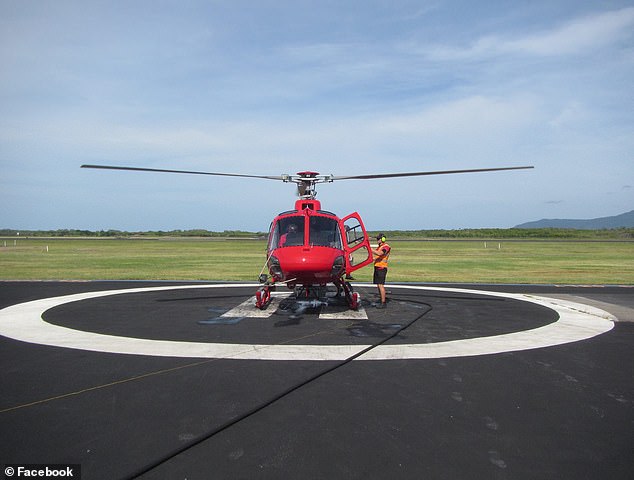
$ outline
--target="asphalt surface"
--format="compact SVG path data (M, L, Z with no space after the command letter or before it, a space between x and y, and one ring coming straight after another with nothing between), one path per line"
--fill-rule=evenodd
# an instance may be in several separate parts
M261 478L344 479L472 479L634 479L634 287L477 286L437 286L435 291L388 286L391 301L384 311L373 307L375 288L360 284L363 318L350 317L334 298L328 305L299 305L281 296L261 318L241 314L240 305L252 296L256 285L207 288L202 284L135 282L0 282L0 313L25 302L79 293L148 287L183 286L173 290L152 290L57 302L41 315L47 324L81 332L90 334L70 347L49 333L38 343L0 336L0 460L5 464L81 464L82 479L154 478L221 479ZM438 358L367 360L390 346L471 345L471 341L542 329L556 323L560 315L549 306L470 290L502 291L560 299L598 307L617 317L613 328L592 338L555 345L464 356L442 354ZM148 339L150 345L174 346L182 356L114 353L97 340L115 338ZM189 344L251 345L247 358L238 353L189 357ZM268 359L266 352L277 348L289 358ZM314 349L323 359L301 356ZM24 321L10 310L9 322ZM465 287L469 292L447 288Z

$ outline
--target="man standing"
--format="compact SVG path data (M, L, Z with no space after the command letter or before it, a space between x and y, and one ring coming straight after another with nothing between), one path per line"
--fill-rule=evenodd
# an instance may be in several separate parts
M373 283L376 284L379 292L381 303L376 305L376 308L386 308L387 299L386 298L385 283L388 267L388 260L391 249L391 247L387 244L385 235L381 233L377 236L378 244L377 249L371 251L375 257L374 260L374 270Z

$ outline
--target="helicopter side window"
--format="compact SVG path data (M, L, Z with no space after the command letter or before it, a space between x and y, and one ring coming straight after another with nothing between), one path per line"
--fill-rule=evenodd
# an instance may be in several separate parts
M270 247L273 249L280 247L297 246L302 246L304 243L304 218L303 217L289 217L280 219L275 226Z
M344 224L346 232L346 242L349 247L353 247L359 244L364 241L366 237L362 228L359 222L354 218L350 218Z
M323 246L342 249L341 236L338 223L337 221L329 217L311 216L309 223L309 242L311 246Z

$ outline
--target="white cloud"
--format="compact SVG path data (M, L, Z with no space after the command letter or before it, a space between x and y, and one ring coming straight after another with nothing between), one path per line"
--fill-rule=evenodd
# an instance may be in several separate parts
M536 112L534 102L527 97L497 99L478 95L436 104L421 111L410 114L388 116L380 128L391 133L430 134L440 134L443 138L449 135L478 135L488 131L500 132L502 130L507 131L515 126L519 126L532 123Z
M617 42L625 38L631 37L634 27L634 7L624 8L624 9L597 14L576 19L553 30L532 35L522 38L502 42L501 50L511 52L522 52L535 55L551 56L583 53L596 50Z
M527 35L515 37L507 35L486 35L479 38L466 47L459 47L443 45L434 45L430 47L422 47L419 51L433 60L443 61L464 60L472 60L504 54L519 54L549 57L576 54L586 54L603 48L609 45L631 38L634 27L634 7L629 7L624 9L580 17L554 28Z
M568 126L575 124L580 125L588 122L590 115L587 109L579 101L573 101L563 106L563 108L547 123L551 126L556 128Z

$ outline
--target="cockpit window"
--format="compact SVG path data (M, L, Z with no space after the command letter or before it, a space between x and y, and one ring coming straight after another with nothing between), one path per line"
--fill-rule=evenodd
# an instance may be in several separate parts
M280 247L297 246L302 246L304 243L304 216L296 216L282 218L278 221L271 232L270 248L273 249Z
M311 216L309 222L309 244L312 246L323 246L342 249L341 238L338 222L332 218L319 216Z

